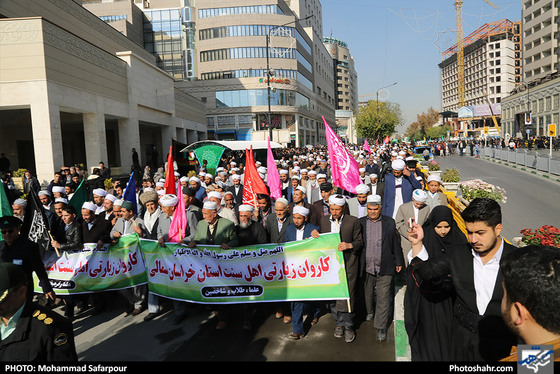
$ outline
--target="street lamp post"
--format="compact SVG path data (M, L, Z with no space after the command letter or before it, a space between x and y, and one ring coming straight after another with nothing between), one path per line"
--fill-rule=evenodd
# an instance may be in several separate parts
M377 114L377 119L379 122L379 92L384 89L395 85L397 84L397 82L394 82L394 83L383 87L377 90L376 95Z
M269 137L272 142L272 136L271 109L271 87L270 82L271 78L274 74L270 68L270 42L271 32L276 29L282 27L286 26L292 23L295 23L306 20L314 16L315 15L311 15L299 20L294 20L284 24L271 27L267 32L266 45L266 53L267 69L266 74L267 78L268 104L267 121L269 128Z

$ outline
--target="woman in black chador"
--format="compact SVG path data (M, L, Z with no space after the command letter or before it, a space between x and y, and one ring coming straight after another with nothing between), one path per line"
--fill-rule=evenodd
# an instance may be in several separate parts
M450 361L453 319L453 291L451 278L447 276L436 280L421 281L415 277L414 264L417 260L412 262L407 269L407 286L404 303L405 326L409 340L412 361ZM424 234L423 244L427 251L430 258L434 258L459 245L467 243L467 239L457 226L450 208L446 206L441 205L434 208L423 226Z

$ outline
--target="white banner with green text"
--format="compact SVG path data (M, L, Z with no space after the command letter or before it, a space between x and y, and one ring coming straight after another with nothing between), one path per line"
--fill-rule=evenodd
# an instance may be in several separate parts
M139 239L137 235L128 235L121 238L113 245L97 250L94 244L87 244L84 251L63 254L58 258L54 253L46 257L45 264L50 282L58 296L120 289L148 283L149 292L166 298L199 303L238 303L306 300L325 300L348 299L349 295L342 252L337 249L340 239L339 234L324 234L316 238L278 244L251 245L223 250L219 246L199 245L194 248L167 242L163 248L154 240ZM36 282L35 291L41 291Z

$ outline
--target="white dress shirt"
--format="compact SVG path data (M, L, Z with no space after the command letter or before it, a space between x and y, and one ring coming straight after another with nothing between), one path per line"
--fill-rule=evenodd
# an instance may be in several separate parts
M473 258L473 273L477 307L480 315L484 315L487 307L492 297L496 281L500 266L500 260L503 252L504 242L502 237L501 246L493 258L484 264L479 254L475 251L471 249ZM429 257L428 253L424 246L416 257L417 257L424 261L427 261ZM412 259L412 251L410 251L408 255L409 264Z
M500 248L493 258L489 260L484 265L479 254L472 249L474 270L474 283L476 294L477 307L480 315L484 315L487 307L492 297L497 277L500 267L500 261L503 251L504 241L502 240Z
M402 177L400 178L395 178L395 186L401 186L399 187L395 187L394 212L393 210L393 213L392 218L395 219L399 207L403 204L402 189L402 182L403 178Z

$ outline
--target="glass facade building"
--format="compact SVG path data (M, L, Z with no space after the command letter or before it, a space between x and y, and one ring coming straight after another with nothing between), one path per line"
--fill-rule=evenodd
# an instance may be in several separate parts
M242 90L220 91L216 91L216 108L222 108L244 107L259 106L268 106L268 89L250 89L248 90ZM296 91L282 89L271 92L270 103L276 106L281 105L298 107L308 109L309 107L309 98Z
M300 1L289 2L278 0L256 5L253 0L240 0L224 4L211 0L151 0L147 2L136 2L144 17L142 32L144 48L155 56L157 66L174 77L176 88L199 98L206 106L209 138L214 133L219 140L221 134L233 134L236 139L250 139L252 131L270 127L286 129L293 133L304 130L308 133L303 139L316 142L319 137L319 129L323 126L321 116L334 118L334 92L328 90L335 88L330 84L332 67L318 35L316 22L302 22L310 14L302 14ZM317 10L321 3L317 0L305 0L314 4L309 9ZM115 16L104 17L105 22L114 22L120 13L114 12Z
M184 43L183 28L180 9L166 9L164 10L148 10L144 11L147 22L144 22L144 45L147 50L156 56L157 65L177 79L182 80L186 78L186 67L184 57Z

